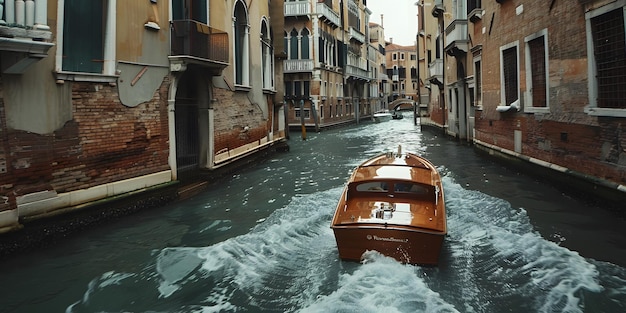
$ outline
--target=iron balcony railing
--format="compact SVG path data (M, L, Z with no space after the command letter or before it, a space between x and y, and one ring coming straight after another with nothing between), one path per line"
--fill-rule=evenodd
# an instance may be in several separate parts
M207 60L207 61L221 63L228 63L229 59L229 42L227 33L194 20L176 20L171 22L171 56L189 56Z

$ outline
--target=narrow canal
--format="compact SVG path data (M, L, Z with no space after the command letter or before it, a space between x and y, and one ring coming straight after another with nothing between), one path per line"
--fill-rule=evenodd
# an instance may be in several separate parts
M300 140L299 133L292 133L290 150L215 183L206 191L189 199L160 208L141 212L117 221L94 227L45 249L13 257L0 263L0 312L626 312L626 223L622 215L581 201L549 184L482 158L470 147L455 143L434 132L421 132L407 112L406 118L378 124L368 123L308 134L307 141ZM427 157L440 168L444 181L449 231L438 268L403 265L374 253L365 255L364 263L340 262L329 223L343 185L355 165L379 152L397 149L397 144Z

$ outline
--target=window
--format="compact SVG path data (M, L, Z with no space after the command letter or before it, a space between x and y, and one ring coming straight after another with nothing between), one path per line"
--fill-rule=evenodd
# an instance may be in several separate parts
M474 100L473 105L478 106L482 105L482 72L481 59L476 59L474 62L474 79L475 83L474 92L475 90L474 96Z
M400 53L400 60L405 60L405 53Z
M626 117L626 54L624 14L626 14L624 6L626 1L620 0L586 13L588 40L589 72L589 105L585 111L590 114L594 115Z
M307 100L310 96L310 81L303 81L304 90L304 94L303 94Z
M273 89L273 72L274 68L273 63L272 41L267 21L266 19L263 19L261 26L261 36L260 41L262 56L261 54L262 63L263 89Z
M302 94L301 81L294 81L294 95L297 96L301 96Z
M548 112L548 64L547 60L548 56L546 47L547 43L547 30L545 29L526 38L526 72L528 73L526 76L527 93L525 109L526 112Z
M624 20L624 13L622 9L618 9L591 19L592 32L594 36L594 53L596 57L596 65L598 89L598 106L609 108L626 108L624 101L626 98L626 76L623 74L626 69L625 63Z
M175 20L184 20L189 19L200 22L204 24L208 24L207 17L207 0L172 0L172 18Z
M234 55L235 84L238 85L249 86L249 32L250 28L248 25L248 18L245 5L243 1L240 0L235 3L234 18L234 50L233 57Z
M294 28L290 33L290 48L289 59L294 60L299 59L299 44L298 35L299 37L297 30Z
M288 32L284 32L284 51L285 55L290 55L288 54L289 48L289 37L287 33Z
M94 1L68 0L60 0L58 4L61 9L63 23L57 43L62 47L62 52L57 55L56 64L57 70L65 72L72 72L111 75L115 75L115 35L105 38L104 34L110 32L114 34L113 30L115 26L115 14L107 14L115 11L116 0Z
M310 59L310 33L308 29L304 28L300 32L294 28L291 30L289 38L284 41L289 42L289 59L294 60L301 59L306 60Z
M397 55L398 54L394 53L392 55L392 60L397 60Z
M304 28L301 33L301 59L305 60L310 59L309 44L309 37L310 33L309 33L308 29Z
M519 84L518 59L517 42L501 47L501 75L502 105L510 105L519 99Z
M285 96L289 96L293 95L293 82L290 81L286 81L285 84Z
M300 118L302 113L301 112L300 108L296 107L294 111L295 113L295 118ZM309 119L310 117L310 109L304 109L303 112L304 112L303 116L305 119Z

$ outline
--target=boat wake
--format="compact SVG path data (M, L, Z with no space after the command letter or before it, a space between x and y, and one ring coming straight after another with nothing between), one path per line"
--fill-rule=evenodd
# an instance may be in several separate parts
M332 232L329 226L333 211L342 188L338 188L295 197L286 206L275 211L249 232L206 247L171 247L154 252L152 262L136 273L110 271L92 280L82 298L67 308L68 312L122 311L180 312L362 312L496 312L505 310L513 312L617 312L626 310L626 271L618 266L589 259L543 238L534 230L524 209L511 207L507 202L476 191L465 190L450 177L444 177L448 220L448 233L439 267L423 267L401 264L374 251L365 252L362 263L340 261Z

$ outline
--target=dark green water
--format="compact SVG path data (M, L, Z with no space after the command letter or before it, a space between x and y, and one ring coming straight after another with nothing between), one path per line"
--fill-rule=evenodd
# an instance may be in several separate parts
M626 221L610 212L581 202L548 184L480 158L471 147L463 146L430 132L421 132L408 115L405 119L376 124L369 123L309 134L306 141L301 141L298 133L291 133L290 150L211 185L209 190L188 200L130 216L122 220L93 228L39 252L16 256L0 264L0 312L622 312L626 311ZM365 255L363 264L339 261L329 223L342 187L354 166L369 157L386 150L396 150L399 143L407 150L423 154L439 167L444 178L449 234L445 243L441 264L437 268L403 265L375 253Z

